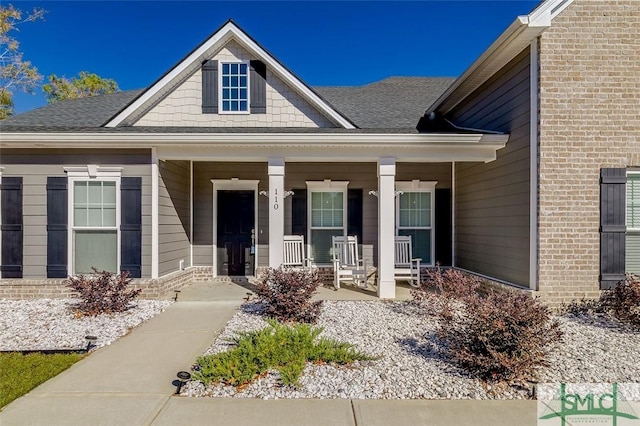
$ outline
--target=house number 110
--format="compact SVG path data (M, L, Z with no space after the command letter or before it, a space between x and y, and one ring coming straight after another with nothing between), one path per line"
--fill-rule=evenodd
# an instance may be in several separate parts
M278 201L278 193L277 188L274 188L274 201L273 208L274 210L278 210L279 206Z

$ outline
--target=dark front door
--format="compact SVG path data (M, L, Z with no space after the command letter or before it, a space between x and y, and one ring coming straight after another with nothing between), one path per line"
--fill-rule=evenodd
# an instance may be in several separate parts
M221 275L253 275L252 242L252 233L254 226L254 218L255 196L253 191L228 191L222 190L217 192L217 207L218 211L217 230L217 247L224 249L217 252L222 254L222 264L219 270Z

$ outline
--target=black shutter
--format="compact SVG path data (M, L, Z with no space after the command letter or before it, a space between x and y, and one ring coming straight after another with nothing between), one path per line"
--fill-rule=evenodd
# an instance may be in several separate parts
M451 266L452 231L451 225L451 189L447 188L435 189L435 205L436 209L434 213L435 243L435 260L442 266Z
M141 270L142 256L141 252L142 238L142 221L141 196L142 178L138 177L123 177L121 180L121 224L120 228L121 232L121 271L129 271L131 278L141 278Z
M301 189L293 189L294 194L292 196L292 234L305 236L305 241L307 234L307 190L303 188Z
M263 62L256 60L252 60L250 63L250 113L255 114L266 114L266 67Z
M67 266L68 262L68 181L67 177L47 177L47 192L47 278L66 278L68 274Z
M23 194L22 189L23 177L3 177L1 185L1 219L2 241L1 266L2 278L22 278L23 274Z
M626 245L625 241L626 225L625 217L626 203L626 168L602 168L600 176L600 289L609 289L614 287L617 283L625 278L625 263Z
M202 65L202 113L218 113L218 61L214 60L207 60Z
M359 244L363 243L363 189L348 189L347 198L347 235L357 235Z

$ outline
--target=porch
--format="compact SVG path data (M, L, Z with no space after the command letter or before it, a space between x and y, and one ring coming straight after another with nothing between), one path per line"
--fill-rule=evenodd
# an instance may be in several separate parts
M496 151L505 146L508 135L482 134L404 134L388 135L350 134L299 135L282 134L231 135L202 135L203 142L211 139L209 144L191 142L191 146L164 144L152 150L152 167L157 167L157 187L152 188L152 200L158 203L151 221L158 223L152 237L152 258L157 259L157 277L170 273L178 267L211 267L213 279L222 276L254 276L263 268L281 266L283 259L284 235L303 235L309 252L319 267L331 268L331 237L338 235L354 235L358 236L360 255L374 268L378 298L396 298L396 283L394 276L394 236L410 235L413 240L414 257L422 257L422 267L452 264L455 185L452 178L457 162L488 162L496 159Z

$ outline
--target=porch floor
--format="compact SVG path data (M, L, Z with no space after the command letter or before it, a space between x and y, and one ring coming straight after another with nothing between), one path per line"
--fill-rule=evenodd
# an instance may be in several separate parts
M248 279L240 276L236 279L226 277L223 279L199 282L195 282L181 289L180 293L178 293L178 301L237 301L249 297L254 298L255 285ZM319 288L317 293L313 298L317 300L379 300L377 296L377 285L371 285L366 289L358 288L348 285L342 285L340 289L336 291L332 286L326 285ZM411 298L410 293L410 286L406 283L402 282L398 282L396 286L396 300L408 300ZM166 299L173 298L175 294L172 292L165 295Z

